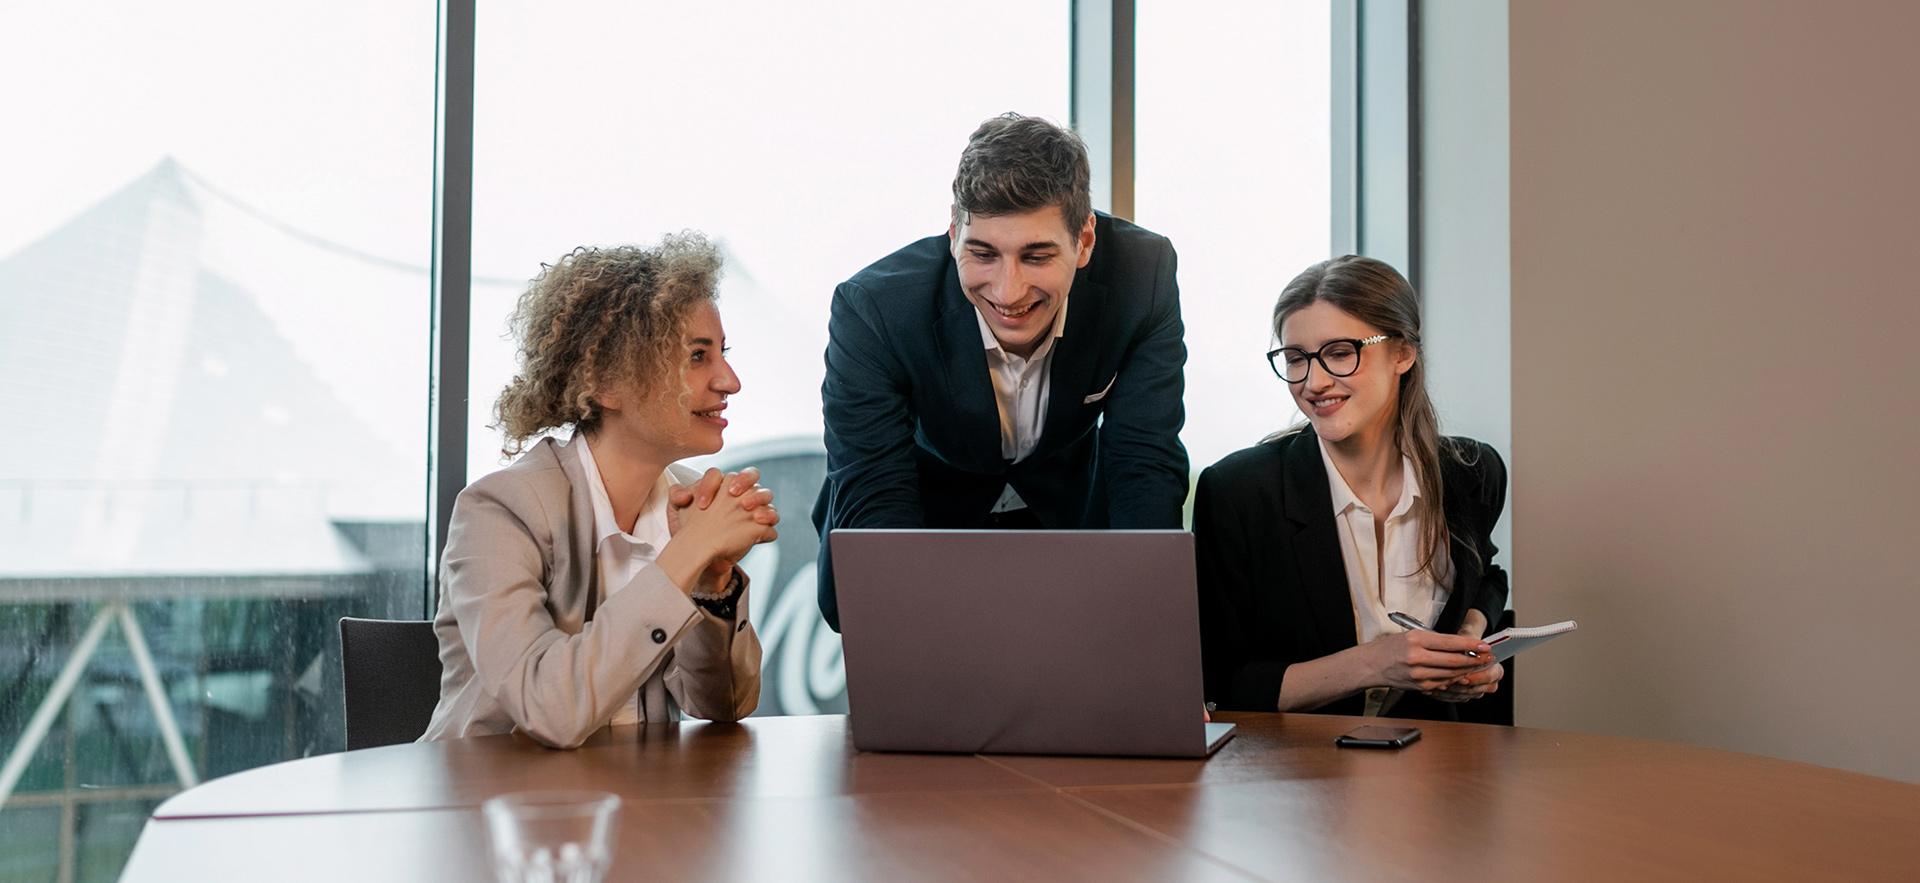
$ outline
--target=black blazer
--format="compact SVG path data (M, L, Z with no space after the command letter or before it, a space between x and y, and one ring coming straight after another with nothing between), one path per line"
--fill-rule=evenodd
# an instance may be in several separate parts
M837 288L832 303L822 396L828 473L811 515L820 536L819 603L827 623L839 628L828 537L837 528L980 528L1006 483L1013 486L1043 526L1052 529L1179 528L1188 484L1188 459L1181 441L1184 346L1176 280L1176 255L1168 240L1126 221L1099 214L1093 255L1071 283L1065 329L1052 352L1047 417L1035 450L1018 464L1001 458L999 417L974 307L964 298L946 234L921 239L871 265Z
M1194 521L1201 614L1205 696L1223 709L1274 711L1287 665L1333 654L1356 644L1356 629L1325 467L1314 431L1309 429L1233 453L1202 472L1196 491ZM1503 510L1507 481L1504 463L1494 448L1468 438L1447 438L1440 453L1444 506L1456 578L1435 630L1451 633L1459 628L1469 608L1483 611L1490 625L1499 621L1508 595L1508 574L1492 561L1497 551L1489 536ZM1457 720L1457 706L1408 692L1390 710L1392 717ZM1317 708L1320 713L1361 714L1364 704L1362 693ZM1449 451L1461 451L1466 464Z

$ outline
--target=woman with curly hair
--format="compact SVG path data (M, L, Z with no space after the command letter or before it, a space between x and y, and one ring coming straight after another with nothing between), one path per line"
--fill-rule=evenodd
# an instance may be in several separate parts
M499 397L495 412L516 462L469 485L456 499L443 560L435 626L443 669L440 699L423 741L518 730L549 747L575 747L606 725L677 719L680 712L711 720L735 720L753 711L759 696L760 644L747 618L746 577L735 564L754 545L775 539L778 516L754 469L729 477L710 469L703 478L674 461L719 451L727 422L721 412L741 384L728 363L715 291L721 262L715 248L697 233L670 236L656 247L579 248L543 270L520 298L511 323L518 345L519 372ZM570 440L539 436L570 427Z
M1496 450L1472 439L1441 436L1424 378L1419 295L1401 274L1380 260L1350 255L1312 265L1285 286L1272 313L1272 329L1280 345L1267 358L1307 421L1206 468L1197 484L1194 514L1206 697L1223 709L1338 713L1457 720L1459 704L1496 692L1506 672L1482 637L1503 612L1509 584L1490 536L1504 505L1507 472ZM1408 631L1392 619L1397 611L1431 628Z

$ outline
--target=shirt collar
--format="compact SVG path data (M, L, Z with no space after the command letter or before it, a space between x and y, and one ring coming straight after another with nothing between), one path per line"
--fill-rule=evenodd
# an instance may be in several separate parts
M1044 356L1050 349L1052 342L1064 336L1064 329L1071 298L1067 297L1063 302L1054 322L1052 335L1027 359L1030 361ZM1015 358L1011 354L1005 353L987 321L976 306L973 311L981 334L984 350L1000 352L1004 357Z
M595 544L596 548L605 543L608 538L618 536L633 544L644 544L658 548L664 546L665 539L669 536L666 507L672 483L667 471L663 471L644 504L631 534L620 529L612 508L610 498L587 441L583 436L577 445L580 461L587 478L594 512Z
M1350 488L1333 461L1325 439L1316 437L1323 462L1327 474L1334 515L1343 515L1353 508L1366 508ZM1421 496L1413 465L1409 457L1402 455L1403 480L1402 493L1388 519L1397 518L1412 510L1414 499Z

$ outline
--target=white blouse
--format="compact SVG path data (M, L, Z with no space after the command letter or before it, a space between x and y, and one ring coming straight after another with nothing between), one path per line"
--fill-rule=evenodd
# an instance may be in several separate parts
M620 529L609 496L588 444L583 438L577 446L583 469L589 481L594 513L597 564L603 601L624 588L647 566L653 563L671 538L667 513L668 501L673 482L665 469L641 509L632 534ZM639 695L637 691L618 710L610 722L615 725L639 723L643 720L639 707ZM652 678L660 678L660 672L655 672Z
M1376 547L1376 514L1352 492L1321 438L1319 444L1327 475L1356 629L1356 642L1362 645L1379 637L1405 631L1388 618L1390 612L1400 611L1432 625L1449 599L1453 573L1449 555L1436 562L1441 578L1436 580L1421 568L1423 520L1414 509L1414 500L1422 495L1411 459L1402 455L1402 494L1384 523L1384 547ZM1365 714L1379 715L1396 697L1383 687L1368 690Z

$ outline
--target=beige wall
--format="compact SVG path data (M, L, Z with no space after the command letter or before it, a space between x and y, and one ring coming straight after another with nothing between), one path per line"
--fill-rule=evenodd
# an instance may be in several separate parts
M1920 383L1920 51L1920 4L1900 2L1581 2L1525 0L1510 5L1514 543L1526 552L1520 615L1531 624L1576 617L1581 631L1522 660L1519 695L1521 723L1679 740L1920 781Z

